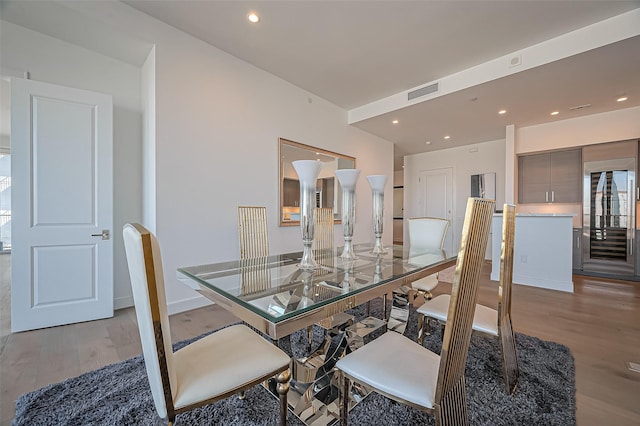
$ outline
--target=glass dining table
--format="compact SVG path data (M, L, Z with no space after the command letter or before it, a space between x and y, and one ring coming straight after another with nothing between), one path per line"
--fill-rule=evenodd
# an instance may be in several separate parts
M382 318L368 317L341 330L341 336L336 344L335 327L333 344L327 331L325 344L312 351L310 344L313 334L309 334L309 348L302 357L292 356L292 376L288 400L292 410L306 425L326 425L336 423L339 416L339 394L333 367L339 357L365 343L363 336L382 325L386 328L403 333L408 314L407 302L394 315L398 289L409 288L411 282L455 265L457 257L442 250L418 250L400 245L387 246L387 253L379 255L372 254L373 244L358 244L353 247L357 258L353 260L340 259L341 247L314 252L318 268L311 271L298 268L303 252L296 252L257 258L177 268L178 279L270 338L275 344L300 330L310 330L313 324L331 323L330 319L342 316L349 310L383 296ZM350 408L367 395L370 391L355 384L351 391Z
M320 321L381 296L390 294L396 289L454 265L457 257L442 250L411 250L408 246L396 245L387 248L387 253L382 255L370 254L374 244L355 244L354 249L357 259L347 261L340 258L341 247L314 253L319 268L312 271L298 269L302 253L296 252L256 258L178 268L178 278L204 296L216 303L270 338L276 340Z

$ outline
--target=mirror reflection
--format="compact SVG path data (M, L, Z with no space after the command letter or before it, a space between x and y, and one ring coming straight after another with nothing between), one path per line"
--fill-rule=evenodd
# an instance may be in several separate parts
M280 177L279 181L280 195L280 226L290 226L299 225L300 212L299 199L299 180L291 162L298 160L310 160L323 161L323 166L316 187L316 207L334 208L334 223L340 223L341 192L339 183L334 173L336 169L355 169L355 158L280 138Z

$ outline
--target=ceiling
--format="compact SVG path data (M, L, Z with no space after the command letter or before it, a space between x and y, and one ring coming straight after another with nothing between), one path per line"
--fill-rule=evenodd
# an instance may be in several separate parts
M591 0L425 1L390 0L386 1L318 1L125 0L126 4L190 34L330 102L350 111L425 84L448 77L496 59L640 7L640 1ZM406 155L504 138L506 125L524 126L640 105L640 35L440 96L399 109L394 109L351 124L395 143L395 170L402 168L402 156ZM51 2L2 1L3 19L64 39L70 36L76 12L65 14L67 20L51 19L56 12ZM92 35L79 38L96 49L134 64L144 45L120 43L117 50L96 39L106 31L105 24L83 25ZM250 24L246 18L249 11L255 11L262 17L258 24ZM627 102L617 103L615 98L624 94L628 96ZM586 104L590 107L572 111L568 108ZM28 13L31 5L37 5L37 13ZM551 110L561 111L555 118L548 114ZM508 111L502 117L496 112L503 108Z
M461 71L639 7L640 1L289 1L182 1L127 0L129 5L348 110L358 107ZM580 54L358 122L353 125L395 143L395 170L401 169L404 155L505 138L505 125L525 126L617 109L640 105L640 36ZM262 20L251 25L246 18L249 11L256 11ZM622 104L615 101L624 93L630 98ZM568 108L586 104L592 107L572 111ZM553 109L563 112L555 117L548 115ZM501 117L496 111L504 108L508 113ZM445 142L444 135L452 136Z

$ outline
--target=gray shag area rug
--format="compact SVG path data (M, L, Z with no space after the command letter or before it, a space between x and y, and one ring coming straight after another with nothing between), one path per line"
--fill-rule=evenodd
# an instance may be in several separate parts
M468 411L471 425L575 425L575 374L574 359L567 347L522 334L516 335L520 372L520 379L515 393L511 396L504 394L498 340L473 333L466 369L466 384ZM12 426L53 425L154 425L167 424L156 415L141 355L53 385L22 395L16 402L16 414ZM233 397L177 416L177 425L276 425L279 420L277 399L261 386L256 386L247 392L244 400ZM390 400L373 392L349 413L349 423L356 425L435 425L434 417ZM306 343L306 332L296 332L289 341L281 340L281 348L299 356ZM434 326L434 333L425 339L425 346L436 353L441 353L441 329ZM417 330L416 311L412 309L405 335L414 339ZM297 426L303 423L289 411L288 424ZM323 333L317 326L314 332L315 344L320 345ZM380 312L380 303L374 300L372 313ZM352 313L361 318L365 310L356 308ZM185 340L174 345L175 350L190 342Z

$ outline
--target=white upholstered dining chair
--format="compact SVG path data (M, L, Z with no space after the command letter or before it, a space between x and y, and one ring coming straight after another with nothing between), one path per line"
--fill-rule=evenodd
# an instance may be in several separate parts
M446 234L450 223L447 219L427 217L421 217L408 219L409 241L410 251L416 252L422 249L443 249ZM410 300L412 303L416 293L424 296L425 300L430 300L432 297L431 291L438 285L438 273L411 282L411 286L414 293Z
M512 394L516 387L519 375L515 338L512 326L511 315L511 303L514 243L515 239L515 206L505 204L503 210L502 238L500 264L500 278L498 290L498 301L497 310L483 305L476 305L473 321L473 330L495 337L499 339L502 356L503 374L506 392ZM444 325L447 321L451 296L445 294L440 295L425 303L417 309L418 317L418 342L422 345L425 332L424 328L429 326L429 319L437 320Z
M139 224L126 224L123 229L123 235L145 365L156 411L161 418L167 418L169 425L173 424L177 414L205 405L241 392L275 376L277 382L277 390L280 400L280 424L286 424L287 406L290 372L290 357L285 353L244 325L236 325L222 329L192 343L173 353L168 317L160 249L157 239L152 233Z
M341 392L341 420L343 425L347 425L349 390L351 381L370 386L377 392L396 401L435 414L437 425L469 425L466 405L464 372L471 335L471 329L481 268L484 258L495 202L487 199L469 198L462 233L462 238L453 281L449 310L450 326L446 326L441 355L436 354L398 333L388 332L338 361L336 365L343 375L343 384Z

